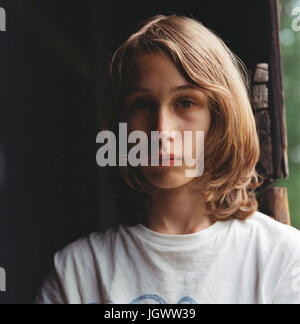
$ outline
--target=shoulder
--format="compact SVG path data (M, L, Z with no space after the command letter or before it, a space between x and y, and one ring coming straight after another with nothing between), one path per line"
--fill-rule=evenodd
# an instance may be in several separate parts
M279 222L267 215L257 211L251 217L246 220L247 225L253 230L257 231L260 235L264 234L266 238L274 239L275 241L286 240L290 242L299 242L300 238L300 231L293 227Z
M267 215L260 212L256 212L250 217L244 221L235 221L236 228L248 238L248 240L255 240L257 251L264 252L270 256L275 253L280 257L291 260L296 259L300 260L300 231L293 227L279 222Z
M54 255L54 268L44 282L42 287L36 299L35 303L42 304L80 304L84 302L83 298L86 294L86 291L93 293L93 288L98 279L99 264L101 263L104 270L103 274L110 273L107 269L108 260L110 253L109 249L113 245L117 232L117 228L111 228L103 232L96 232L81 238L68 245Z
M74 264L77 267L85 266L87 264L92 264L102 255L109 254L109 250L114 246L114 242L118 234L119 228L117 227L112 227L102 232L96 232L92 233L73 242L69 244L64 248L56 253L54 259L55 267L58 269L62 269L66 270L69 268L74 268Z

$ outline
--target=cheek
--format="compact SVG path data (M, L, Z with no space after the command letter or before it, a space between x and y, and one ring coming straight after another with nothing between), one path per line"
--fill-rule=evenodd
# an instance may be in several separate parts
M189 115L189 118L182 122L182 128L183 130L187 130L195 132L198 131L203 131L206 133L209 131L211 123L211 114L209 109L208 108L206 109L202 109L198 111L196 111L192 114Z
M211 123L211 114L209 109L208 108L206 109L201 111L198 118L197 117L198 130L203 131L206 133L209 131Z
M147 132L147 131L149 128L150 115L148 117L146 113L141 113L137 112L137 113L128 114L126 120L128 124L128 129L129 131L140 130Z
M205 113L203 117L203 130L206 132L204 133L208 133L210 128L211 122L211 114L209 110L205 111Z
M189 121L186 121L185 125L184 126L184 130L192 131L192 141L186 143L187 145L186 149L193 152L193 156L196 157L196 151L200 148L197 148L197 142L196 131L200 131L204 132L204 141L206 142L207 138L207 135L210 129L211 123L211 116L209 108L204 110L198 111L192 116L191 114Z

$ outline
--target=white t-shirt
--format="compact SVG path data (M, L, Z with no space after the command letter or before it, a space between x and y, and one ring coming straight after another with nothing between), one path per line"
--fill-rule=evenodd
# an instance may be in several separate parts
M244 221L234 220L223 222L217 222L208 228L197 233L185 235L170 235L154 232L142 225L131 227L118 226L101 233L94 233L73 243L55 255L55 272L45 282L35 302L39 304L143 304L251 304L284 304L288 303L300 304L300 232L294 228L280 223L257 211L252 217Z

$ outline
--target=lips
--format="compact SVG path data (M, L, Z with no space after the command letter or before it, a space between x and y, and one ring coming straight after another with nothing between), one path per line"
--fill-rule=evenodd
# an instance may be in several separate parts
M181 160L181 158L174 155L175 154L170 154L170 160ZM162 160L163 160L163 155L159 155L159 159Z
M175 154L170 154L169 157L170 157L170 161L177 161L177 160L181 161L182 159L183 158L173 155ZM161 153L159 156L159 159L157 159L161 162L164 161L168 161L168 155L167 153L165 158ZM155 161L157 160L155 160L150 157L149 156L149 160Z

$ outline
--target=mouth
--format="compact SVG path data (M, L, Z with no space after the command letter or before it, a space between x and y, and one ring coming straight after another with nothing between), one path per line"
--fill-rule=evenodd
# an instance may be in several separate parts
M170 159L168 159L168 155L165 159L163 155L159 155L159 159L153 159L150 156L149 161L150 163L153 162L151 163L155 162L159 162L160 166L163 162L168 163L170 163L170 166L174 166L176 160L177 161L182 161L182 158L181 158L177 156L175 156L171 154L170 157Z

